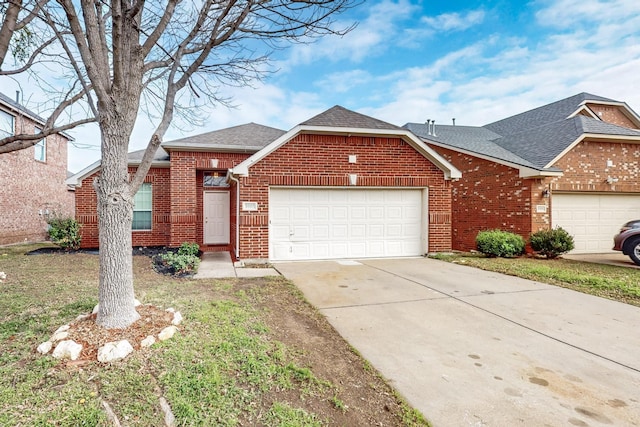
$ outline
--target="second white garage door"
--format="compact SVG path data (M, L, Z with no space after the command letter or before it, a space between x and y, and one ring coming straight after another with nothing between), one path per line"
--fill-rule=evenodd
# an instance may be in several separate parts
M270 217L269 240L271 260L300 260L378 257L415 256L423 253L426 241L426 231L422 237L423 223L423 204L425 204L427 190L383 189L323 189L271 188L269 204Z
M574 236L575 250L571 253L601 253L612 252L613 238L623 224L629 220L640 219L640 195L614 195L592 194L554 194L552 201L552 221L554 227L560 226Z

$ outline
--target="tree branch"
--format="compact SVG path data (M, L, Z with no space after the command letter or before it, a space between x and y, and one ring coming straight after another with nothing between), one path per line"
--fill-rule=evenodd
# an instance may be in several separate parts
M0 154L3 154L27 148L36 144L45 137L54 134L60 133L84 124L96 122L96 118L87 118L79 120L60 126L55 127L37 134L19 134L4 138L0 140Z

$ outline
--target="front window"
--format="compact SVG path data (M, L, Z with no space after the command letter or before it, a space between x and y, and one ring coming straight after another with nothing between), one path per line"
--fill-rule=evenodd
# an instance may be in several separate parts
M222 172L205 172L203 178L203 187L229 187L229 185L226 181L226 174Z
M143 183L134 198L134 206L132 230L151 230L152 226L152 187L150 183Z
M46 138L41 139L38 143L34 145L34 159L43 162L47 161L46 160ZM42 132L42 129L38 127L35 128L35 133L37 134Z
M10 114L4 111L0 110L0 138L8 137L14 134L14 117Z

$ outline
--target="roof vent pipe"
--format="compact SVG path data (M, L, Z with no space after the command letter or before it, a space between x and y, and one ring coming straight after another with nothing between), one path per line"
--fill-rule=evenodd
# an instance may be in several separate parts
M16 104L20 104L20 91L18 90L16 90L16 96L15 100Z
M434 137L437 136L436 133L436 127L435 120L432 120L433 127L432 128L433 134L432 134Z
M457 119L453 118L452 117L453 126L455 126L455 120Z
M430 119L427 119L425 122L425 123L427 126L427 131L428 135L432 135L431 134Z

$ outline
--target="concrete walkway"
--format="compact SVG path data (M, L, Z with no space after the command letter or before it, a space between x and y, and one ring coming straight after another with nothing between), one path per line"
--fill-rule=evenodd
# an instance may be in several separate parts
M434 426L598 426L603 425L640 426L640 308L544 284L430 259L420 258L350 262L280 263L275 267L300 288L308 300L320 310L343 337L361 353L414 406L433 422Z
M612 253L590 254L568 254L562 255L562 258L579 261L586 262L619 266L631 268L640 269L640 266L636 265L628 256L623 254L620 252L610 252Z
M279 276L279 274L274 268L259 268L235 267L228 252L205 252L202 257L198 272L193 278L197 279L222 278L247 278L273 276Z

